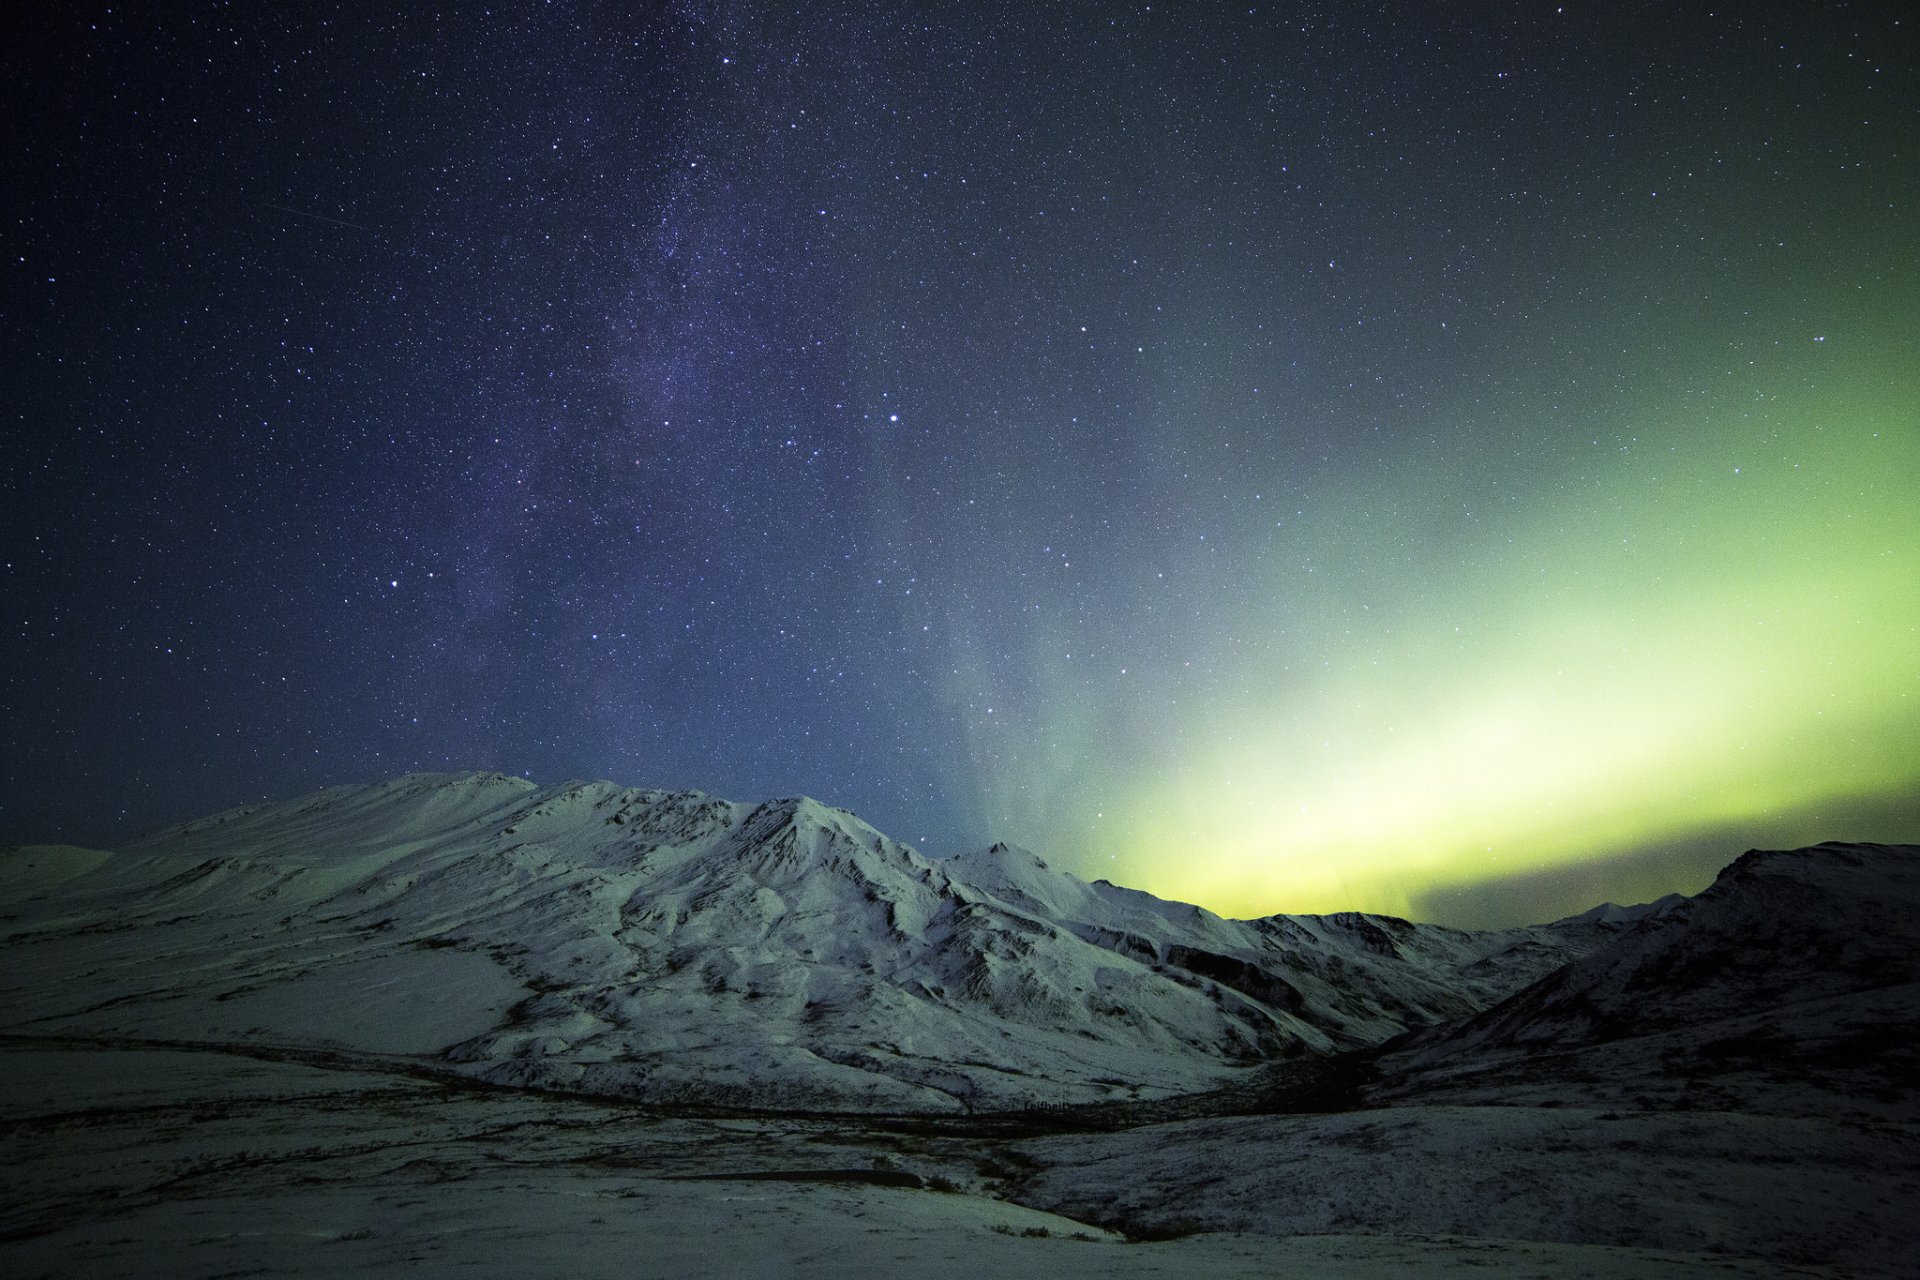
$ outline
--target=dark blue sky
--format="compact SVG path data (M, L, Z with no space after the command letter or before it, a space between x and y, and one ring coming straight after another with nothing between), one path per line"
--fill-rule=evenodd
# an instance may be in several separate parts
M238 802L416 769L482 768L703 789L738 798L807 791L939 852L1006 836L1098 873L1249 910L1334 902L1407 907L1436 884L1463 884L1566 866L1716 833L1880 837L1911 815L1915 765L1887 758L1915 725L1912 564L1901 486L1914 473L1915 42L1898 6L1298 5L550 5L377 14L365 6L69 5L9 32L4 337L8 392L0 837L102 843ZM1752 720L1760 673L1647 735L1705 755L1759 732L1804 744L1684 807L1609 754L1547 741L1612 742L1599 700L1531 719L1551 695L1522 660L1625 610L1649 619L1630 651L1562 651L1585 688L1698 689L1713 661L1666 634L1727 639L1770 587L1833 605L1870 688L1828 691L1810 638L1769 656L1766 676L1850 700L1813 733L1814 701ZM1804 523L1842 498L1876 527L1730 573L1759 533L1731 479L1777 463L1764 504ZM1553 810L1576 782L1642 814L1593 847L1509 816ZM1515 861L1451 875L1378 861L1388 838L1447 863L1516 840ZM1892 550L1884 617L1866 619L1854 568ZM1330 828L1275 816L1326 796L1358 808ZM1555 778L1504 782L1517 758L1557 760ZM1222 850L1219 823L1261 827L1265 843ZM1658 562L1616 560L1643 533L1664 547ZM1294 856L1355 871L1289 880ZM1656 858L1650 890L1699 872Z

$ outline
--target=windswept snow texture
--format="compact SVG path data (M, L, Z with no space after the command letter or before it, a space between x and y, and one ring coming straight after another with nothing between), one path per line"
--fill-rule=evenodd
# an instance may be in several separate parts
M0 981L0 1008L8 1030L184 1041L286 1043L437 1057L486 1080L662 1101L901 1110L989 1109L1190 1092L1229 1082L1249 1064L1375 1045L1411 1028L1472 1015L1611 937L1631 921L1596 915L1530 929L1472 933L1360 914L1237 921L1102 882L1088 884L1008 845L934 862L844 812L801 797L748 806L702 795L577 782L546 788L504 774L415 775L227 813L164 832L110 854L54 847L21 848L0 859L0 924L11 961Z

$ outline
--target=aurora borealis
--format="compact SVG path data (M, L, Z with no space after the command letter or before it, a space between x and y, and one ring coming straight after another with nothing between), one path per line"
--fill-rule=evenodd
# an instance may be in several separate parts
M1062 866L1236 914L1366 908L1467 923L1529 919L1699 885L1746 846L1916 838L1920 784L1920 51L1899 6L1298 5L614 6L562 4L376 14L70 6L9 41L8 223L0 838L107 842L238 802L414 769L492 768L759 796L807 791L935 854L1010 839Z

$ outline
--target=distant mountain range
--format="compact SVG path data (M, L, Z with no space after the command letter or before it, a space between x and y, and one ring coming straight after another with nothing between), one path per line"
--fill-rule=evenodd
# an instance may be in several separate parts
M398 1057L489 1081L655 1101L794 1108L951 1112L1146 1098L1217 1089L1257 1067L1378 1049L1413 1089L1470 1089L1527 1059L1814 1001L1832 1044L1844 1044L1848 1016L1881 1017L1894 987L1913 1005L1920 853L1911 847L1841 846L1742 857L1706 893L1517 929L1469 932L1362 913L1235 920L1101 881L1087 883L1009 845L932 861L843 811L800 797L744 806L708 795L476 774L416 775L218 814L108 852L28 845L0 854L0 1029L12 1034L296 1047ZM1781 1035L1739 1028L1685 1047L1719 1062L1762 1051Z

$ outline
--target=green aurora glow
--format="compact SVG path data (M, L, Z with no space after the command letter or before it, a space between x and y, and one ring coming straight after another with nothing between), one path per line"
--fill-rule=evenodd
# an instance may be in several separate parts
M1182 115L1172 98L1129 97L1086 131L1132 144L1174 119L1191 150L1108 153L1054 147L1035 168L1086 199L1023 230L998 314L969 293L878 273L863 324L873 368L913 371L910 419L940 423L915 441L877 424L874 535L893 574L914 579L903 631L935 637L926 664L961 767L951 785L975 830L1025 844L1071 869L1239 915L1368 908L1466 924L1546 919L1614 899L1697 890L1746 846L1920 837L1920 244L1913 235L1916 86L1902 22L1758 19L1735 38L1664 12L1626 18L1590 13L1592 45L1553 45L1561 78L1496 125L1470 70L1420 49L1405 65L1440 78L1418 90L1390 77L1356 80L1355 115L1308 128L1318 96L1281 110L1271 97ZM888 261L940 261L946 240L907 232ZM902 315L928 316L944 345L917 345ZM1008 244L1004 224L988 224L967 245Z
M970 747L986 821L1075 869L1235 915L1361 909L1427 916L1478 884L1531 882L1517 902L1452 912L1465 922L1526 920L1591 905L1580 866L1709 834L1758 844L1888 836L1830 825L1861 806L1911 821L1920 802L1920 377L1905 343L1873 344L1892 323L1755 340L1696 334L1655 336L1665 373L1582 413L1538 409L1553 399L1519 374L1392 465L1343 476L1298 505L1257 502L1203 554L1120 557L1089 596L1095 634L1040 607L1012 654L956 642L948 694L977 713ZM1532 418L1571 462L1519 456L1508 473L1471 456L1496 424ZM1656 863L1614 894L1693 891L1746 844ZM1024 530L1008 533L976 570L1000 581ZM1173 604L1155 601L1168 576L1185 583Z

